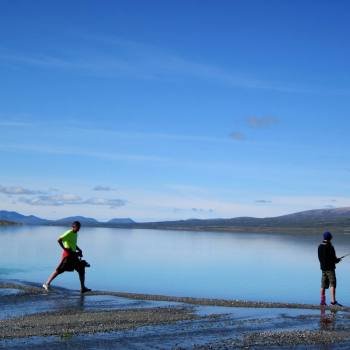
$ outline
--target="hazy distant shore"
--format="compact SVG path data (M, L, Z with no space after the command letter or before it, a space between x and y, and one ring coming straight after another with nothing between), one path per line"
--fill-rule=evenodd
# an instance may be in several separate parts
M137 225L126 225L110 226L106 225L90 226L92 227L104 227L108 228L129 229L149 229L153 230L176 231L210 232L225 233L263 233L286 234L322 234L326 230L340 234L350 234L349 227L330 226L300 227L282 227L256 226L242 227L238 226L234 227L216 227L194 226L184 226L178 227L174 226L158 225L160 226L154 225L141 224ZM91 225L84 225L89 226Z
M8 221L4 220L0 220L0 225L5 225L3 226L8 225L19 225L19 223Z
M191 219L145 222L137 222L130 218L114 218L106 222L102 222L92 217L76 216L67 217L56 220L45 219L32 215L23 215L19 213L4 210L0 210L0 220L32 225L66 226L70 225L73 221L78 220L86 227L100 227L130 229L143 229L210 232L253 233L279 233L304 234L321 233L326 230L341 233L350 233L350 207L339 207L341 208L317 209L304 211L280 216L259 218L255 217L239 217L225 218L203 219Z
M108 228L123 229L161 230L166 231L181 231L204 232L231 233L259 233L288 234L321 234L326 230L340 234L350 234L349 226L332 226L328 225L320 226L296 227L288 227L281 226L277 227L271 226L236 226L232 227L206 226L169 226L161 224L160 225L152 224L143 224L124 225L118 225L96 224L97 225L86 224L82 225L85 227ZM0 225L6 226L15 225L42 226L47 226L66 227L69 223L60 223L40 224L36 225L32 224L26 224L11 222L4 222L0 221Z
M297 227L287 227L279 226L281 227L267 226L248 226L220 227L192 226L176 226L156 225L138 224L140 225L116 226L113 227L117 228L144 229L149 229L171 231L189 231L200 232L243 233L264 233L297 234L318 234L322 233L326 230L332 231L343 234L350 234L349 227L333 226L323 225L325 226ZM101 227L109 227L107 226L98 226Z

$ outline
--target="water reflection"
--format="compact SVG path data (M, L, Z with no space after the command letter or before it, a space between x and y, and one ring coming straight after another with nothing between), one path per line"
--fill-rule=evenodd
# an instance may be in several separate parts
M336 326L336 311L332 309L331 308L328 314L327 311L327 306L325 305L321 305L320 308L321 315L320 320L320 330L324 330L331 331L335 330Z
M112 229L83 227L79 235L78 245L84 250L84 258L91 263L91 268L86 270L86 283L94 289L123 291L181 296L224 298L234 298L238 299L314 303L319 301L320 273L317 255L317 248L322 235L255 234L251 233L237 234L223 233ZM13 228L0 229L2 241L0 259L0 279L20 279L42 283L57 265L61 255L61 250L57 243L57 237L67 228L63 227L40 227L22 226ZM350 305L349 296L347 292L350 288L350 279L347 274L350 266L350 259L345 259L337 267L337 276L338 282L337 295L342 303ZM340 236L334 233L334 243L338 255L342 255L350 251L350 235ZM66 288L79 289L79 282L74 273L64 273L55 283Z

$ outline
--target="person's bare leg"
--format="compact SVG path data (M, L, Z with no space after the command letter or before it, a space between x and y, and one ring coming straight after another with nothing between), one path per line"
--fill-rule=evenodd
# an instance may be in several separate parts
M60 274L62 273L55 271L49 276L49 277L46 283L48 286L49 286L54 279Z
M331 302L334 303L336 302L336 298L335 296L336 292L335 291L335 287L331 286L330 288Z
M81 286L82 291L85 287L85 270L83 269L78 270L80 271L76 271L78 272Z
M82 268L76 271L78 272L81 286L81 292L86 292L91 290L85 286L85 268Z
M320 290L321 304L321 305L325 305L326 303L326 301L325 288L321 288Z

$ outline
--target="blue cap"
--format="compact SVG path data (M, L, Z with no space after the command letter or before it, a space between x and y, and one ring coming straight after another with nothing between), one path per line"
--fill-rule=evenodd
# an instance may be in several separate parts
M327 231L328 232L324 232L323 237L324 240L330 241L332 239L332 235L331 233Z

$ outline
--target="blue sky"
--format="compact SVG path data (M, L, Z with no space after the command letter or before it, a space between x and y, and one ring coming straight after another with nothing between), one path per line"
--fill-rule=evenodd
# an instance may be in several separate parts
M274 216L307 209L350 206L349 119L350 78L349 73L350 49L348 44L350 4L346 1L221 1L195 0L55 1L2 0L0 4L0 97L1 158L0 189L1 208L51 218L73 215L91 216L101 220L117 217L129 217L139 220L155 220L249 216Z

